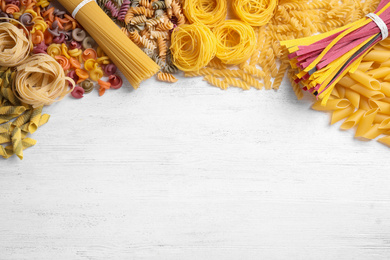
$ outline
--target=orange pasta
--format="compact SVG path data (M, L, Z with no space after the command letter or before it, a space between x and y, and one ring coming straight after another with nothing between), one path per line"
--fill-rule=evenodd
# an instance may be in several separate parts
M99 96L100 96L104 95L106 90L109 89L110 89L111 85L111 83L107 82L104 81L99 79L98 81L99 87L100 85L99 92Z
M69 59L69 60L71 67L75 69L79 69L81 68L81 64L76 58L72 57Z
M65 57L61 55L57 56L55 56L56 61L61 65L65 72L66 71L71 67L69 60Z
M82 59L85 61L86 61L90 59L94 59L94 61L97 57L97 54L95 50L91 48L89 48L85 50L82 55Z
M87 79L88 79L89 75L88 72L82 69L77 69L75 70L77 77L78 75L79 79L76 83L78 84L83 81Z

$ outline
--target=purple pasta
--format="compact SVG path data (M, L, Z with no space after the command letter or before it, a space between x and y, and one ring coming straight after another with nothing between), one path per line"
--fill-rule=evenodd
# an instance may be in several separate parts
M35 54L42 53L46 54L47 46L43 40L42 42L36 45L33 49L33 53Z
M104 71L107 76L110 76L116 73L117 69L117 68L115 64L108 64L104 66Z
M118 16L118 20L120 21L124 21L125 19L125 17L130 7L131 2L128 0L124 0L119 10Z
M57 30L60 28L56 27L52 29L48 28L47 29L50 33L51 35L52 33L53 37L59 37L61 33Z
M109 1L105 4L105 7L111 12L111 16L115 18L118 17L119 11L118 9L112 1L111 0Z
M72 49L77 49L75 48L80 49L82 48L82 47L81 43L80 43L76 41L72 40L69 44L69 48Z
M32 14L28 13L26 13L22 14L19 18L19 20L24 26L29 27L33 26L34 24L34 22L32 22L33 17Z
M111 75L110 77L109 75L109 80L107 81L111 84L111 88L116 89L118 89L122 87L123 83L123 81L121 77L117 75Z
M65 36L65 41L68 42L73 40L72 33L71 31L61 31L61 34L62 32Z
M55 43L60 44L65 42L65 35L61 33L60 36L54 37L53 39L53 43Z
M73 70L72 70L68 72L67 76L72 79L76 82L80 79L79 78L75 71ZM69 86L71 86L73 85L69 82L68 81Z

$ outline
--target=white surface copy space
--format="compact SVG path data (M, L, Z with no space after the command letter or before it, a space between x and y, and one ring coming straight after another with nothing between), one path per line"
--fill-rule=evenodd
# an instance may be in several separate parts
M234 260L238 259L251 260L386 260L390 259L390 149L376 142L365 142L354 140L352 131L344 132L339 130L339 125L329 126L329 114L310 110L312 96L306 96L304 101L297 101L288 83L284 82L279 91L244 91L233 88L225 91L209 86L199 78L182 79L173 85L157 82L153 79L144 82L138 90L132 91L128 85L119 90L109 90L104 97L97 97L97 90L78 101L70 97L43 110L52 115L50 122L31 136L39 141L36 146L25 151L25 158L22 162L15 158L0 161L0 259L79 259Z

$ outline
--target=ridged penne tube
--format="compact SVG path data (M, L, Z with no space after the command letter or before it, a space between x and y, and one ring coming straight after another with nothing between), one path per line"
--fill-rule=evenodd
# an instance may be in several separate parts
M14 126L21 127L21 126L29 121L32 113L32 110L30 110L28 111L22 115L17 118L13 123Z
M359 109L356 111L344 121L340 127L341 129L346 130L350 129L357 125L360 121L363 115L366 111L361 109Z
M0 136L0 144L3 144L11 142L11 137L9 133L1 133Z
M18 116L16 115L0 115L0 124L6 123L15 118L16 117Z
M5 148L1 146L0 147L0 156L3 156L3 158L7 159L13 155L14 154L13 147L14 146L10 145L6 147ZM22 150L24 150L35 145L36 144L36 140L30 138L26 138L22 140Z
M355 107L351 105L346 108L338 110L333 111L331 119L331 124L334 124L339 121L349 116L355 111Z
M376 79L361 71L357 70L353 73L349 73L349 76L361 84L365 87L371 90L379 90L381 89L381 85L379 81Z
M31 115L29 124L28 128L28 132L32 134L33 133L38 129L41 117L41 113L42 113L43 106L39 106L41 107L34 108Z
M0 134L3 133L8 133L10 130L12 123L13 122L9 122L5 124L1 124L0 127Z
M326 111L331 110L344 109L351 105L351 103L349 100L345 99L330 99L325 106L322 106L321 104L321 100L318 101L312 105L312 109L320 111Z
M23 106L3 106L1 107L0 108L0 115L19 115L23 113L27 109Z
M13 130L12 135L12 137L11 137L13 149L14 154L16 154L22 161L23 157L23 149L22 140L21 129L18 127L17 127Z
M355 137L361 137L368 132L372 125L375 117L379 109L378 108L374 108L367 111L365 112L362 117L358 125L355 135Z

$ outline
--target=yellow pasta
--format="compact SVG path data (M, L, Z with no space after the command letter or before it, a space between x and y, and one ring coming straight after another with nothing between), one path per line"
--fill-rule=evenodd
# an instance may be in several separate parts
M333 111L331 119L331 124L334 124L339 121L348 117L352 114L354 113L355 109L352 105L349 106L343 109L335 110Z
M274 11L277 5L277 0L233 0L232 7L233 5L233 10L238 17L242 20L248 23L252 26L261 26L269 22L273 15L274 15Z
M157 79L160 81L171 83L177 82L178 80L173 75L169 73L165 73L159 72L157 75Z
M201 24L193 24L189 25L185 24L179 26L177 29L173 31L171 38L171 47L173 63L182 71L195 71L200 69L208 64L212 58L214 58L216 51L216 38L209 28Z
M191 23L199 23L203 24L212 28L216 26L225 20L227 13L227 0L184 0L183 10L185 15Z
M378 142L379 142L389 147L390 147L390 134L389 136L383 137L379 139L378 138Z
M368 131L371 127L374 121L374 119L378 111L378 108L373 108L363 114L360 121L357 129L355 135L355 137L363 137Z
M349 73L349 76L367 88L371 90L379 90L381 89L381 85L379 81L374 78L371 77L367 74L359 70L357 70L353 73Z
M135 88L139 87L140 82L150 77L159 71L159 66L141 50L134 45L132 41L125 36L120 29L100 8L95 1L90 1L81 8L77 13L75 18L88 32L103 50L111 60L129 81L131 85ZM58 0L61 3L71 14L82 1L83 0Z
M331 99L327 102L326 106L322 106L321 104L321 100L318 101L312 105L312 109L320 111L335 110L340 109L344 109L350 106L351 104L351 102L349 100L345 99Z
M225 90L230 86L227 83L214 77L210 75L206 75L204 78L204 80L208 82L210 84L223 90Z
M216 55L222 62L226 64L237 65L248 60L254 51L256 46L256 39L254 29L249 25L241 21L237 20L226 20L217 26L213 29L217 42L217 50Z
M240 80L230 77L227 77L224 79L224 83L225 82L230 85L236 87L240 88L244 90L249 90L250 88L250 86L246 83Z

